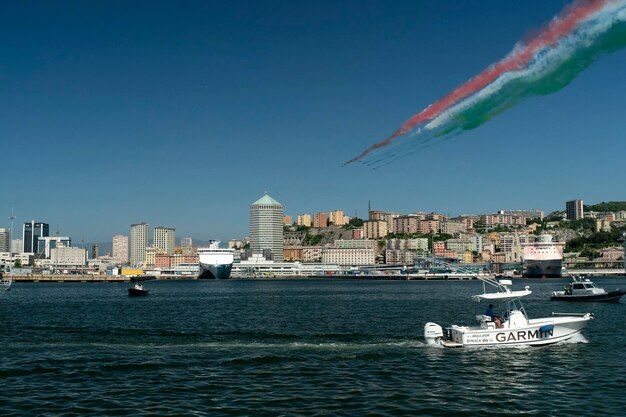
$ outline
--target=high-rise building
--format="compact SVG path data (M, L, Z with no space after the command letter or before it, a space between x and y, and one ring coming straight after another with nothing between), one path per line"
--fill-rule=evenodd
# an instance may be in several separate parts
M132 266L139 267L144 265L146 254L146 249L149 243L149 225L145 223L131 225L130 244L130 262Z
M328 227L327 222L327 214L325 213L315 213L313 217L313 227L322 228Z
M161 226L159 226L154 228L154 239L153 246L158 249L170 255L174 255L175 241L175 229Z
M94 259L98 258L99 254L99 245L97 244L93 244L92 247L92 259Z
M72 242L70 237L52 236L48 236L46 237L40 237L38 240L38 253L43 253L47 259L51 257L51 250L57 247L72 247Z
M250 206L250 244L252 254L261 254L276 261L283 261L284 240L283 233L283 224L284 210L282 205L267 194L266 194Z
M365 221L363 225L365 237L368 239L380 239L385 237L388 233L387 221L382 220L368 220L370 221Z
M299 226L303 226L310 227L312 223L310 214L304 214L302 215L298 215L297 218L297 225Z
M18 239L20 238L16 239L13 239L11 243L11 252L15 254L23 253L23 243L22 239Z
M583 200L572 200L566 202L566 211L567 219L572 220L578 220L583 218L584 216L583 204Z
M124 264L129 261L128 246L128 237L124 235L115 235L112 239L112 249L113 253L112 256L115 260L117 262Z
M10 229L6 228L0 228L0 252L9 252L11 249L11 236Z
M345 217L346 217L343 210L337 210L329 212L329 221L334 225L339 226L343 226L345 223Z
M22 237L23 235L23 251L27 253L38 253L39 249L39 238L49 236L49 224L37 222L33 221L24 223Z

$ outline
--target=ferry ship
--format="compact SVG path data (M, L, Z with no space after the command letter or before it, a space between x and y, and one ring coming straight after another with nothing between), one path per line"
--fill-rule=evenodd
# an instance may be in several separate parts
M204 248L198 248L199 261L200 265L200 272L199 279L228 279L230 276L234 259L235 250L233 249L219 248L220 241L214 240L209 242L209 246Z
M558 242L553 242L553 235L545 234L537 237L536 242L532 243L523 244L524 262L525 277L536 278L562 277L562 267L564 243Z

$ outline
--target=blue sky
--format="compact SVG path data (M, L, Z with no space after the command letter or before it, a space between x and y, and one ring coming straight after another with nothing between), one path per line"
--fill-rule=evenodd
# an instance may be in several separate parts
M566 199L581 198L590 203L625 199L623 174L626 53L626 49L603 57L569 86L551 96L532 98L478 128L376 171L359 164L341 167L342 163L393 132L402 122L508 53L516 42L548 22L567 1L336 2L5 2L0 20L0 138L4 148L0 180L0 209L8 216L14 206L19 223L33 219L48 222L76 240L107 241L114 233L128 234L131 222L176 227L178 236L227 239L248 235L248 206L267 191L285 206L286 214L343 209L350 215L366 216L368 199L373 208L398 212L437 211L452 215L510 209L563 210Z

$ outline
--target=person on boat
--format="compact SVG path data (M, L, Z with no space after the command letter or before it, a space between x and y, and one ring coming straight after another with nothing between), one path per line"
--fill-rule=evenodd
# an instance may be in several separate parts
M497 329L502 327L502 320L500 317L496 316L493 310L493 304L489 304L489 305L486 311L485 315L490 317L493 322L495 323Z

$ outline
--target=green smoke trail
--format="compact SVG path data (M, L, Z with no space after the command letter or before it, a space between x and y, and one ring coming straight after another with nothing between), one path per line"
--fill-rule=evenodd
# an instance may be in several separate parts
M400 140L390 148L371 156L365 163L370 167L379 168L399 159L415 153L437 142L449 139L465 131L472 130L482 125L494 117L530 97L547 95L557 92L568 85L603 54L611 53L626 47L626 21L616 21L607 31L599 35L583 47L577 47L569 55L552 57L547 64L541 57L534 65L544 65L540 70L521 70L520 75L503 83L502 87L494 93L481 97L477 94L468 98L468 106L451 110L445 121L440 126L430 129L426 126Z

